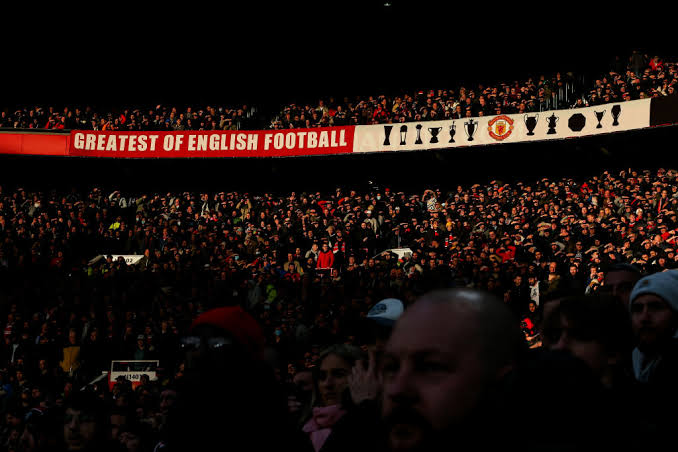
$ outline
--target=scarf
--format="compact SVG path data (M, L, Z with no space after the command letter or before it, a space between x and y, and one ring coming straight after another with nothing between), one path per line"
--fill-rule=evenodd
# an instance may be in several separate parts
M634 374L637 380L642 383L647 383L651 377L660 361L661 357L650 360L642 352L635 348L632 353L632 357Z
M634 373L637 380L642 383L647 383L653 376L659 363L663 360L661 355L653 359L649 359L646 355L637 348L635 348L632 353L632 361ZM673 336L674 339L678 338L678 331L676 331Z
M303 426L302 431L308 433L315 451L317 452L321 449L331 432L331 427L347 412L338 405L333 405L325 407L317 407L313 408L312 418Z

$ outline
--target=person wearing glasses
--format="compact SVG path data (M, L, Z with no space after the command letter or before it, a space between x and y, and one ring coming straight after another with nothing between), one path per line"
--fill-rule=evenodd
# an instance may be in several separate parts
M237 305L211 309L199 315L192 323L188 335L181 339L185 365L184 374L177 386L176 399L168 413L166 450L210 450L227 440L230 450L267 450L287 438L287 424L280 421L287 416L287 406L284 394L276 381L271 367L264 359L264 336L261 328L254 318Z

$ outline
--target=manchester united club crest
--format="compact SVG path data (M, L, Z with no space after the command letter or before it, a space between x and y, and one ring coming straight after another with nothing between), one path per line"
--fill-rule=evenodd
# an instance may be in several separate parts
M488 124L488 130L491 137L496 140L500 141L505 139L510 136L514 128L514 121L509 117L504 115L500 115L492 119Z

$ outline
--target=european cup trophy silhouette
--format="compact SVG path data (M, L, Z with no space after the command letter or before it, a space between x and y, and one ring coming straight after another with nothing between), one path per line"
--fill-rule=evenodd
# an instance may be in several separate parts
M527 135L532 136L534 135L534 130L536 127L538 120L539 115L537 114L534 116L530 116L526 114L524 117L524 122L528 130L528 131Z
M621 106L619 105L614 105L611 110L611 114L612 114L614 120L612 125L614 126L618 126L619 124L618 120L620 116L621 112Z
M605 110L601 111L603 112L594 111L596 117L598 121L596 128L602 128L601 121L604 116L605 112Z

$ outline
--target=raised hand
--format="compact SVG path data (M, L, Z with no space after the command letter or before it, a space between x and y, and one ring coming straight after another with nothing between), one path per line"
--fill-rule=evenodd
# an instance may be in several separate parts
M353 402L357 405L366 400L375 400L378 396L381 384L376 368L376 356L373 350L368 350L369 361L366 367L363 360L358 360L352 369L352 373L349 377L349 386Z

